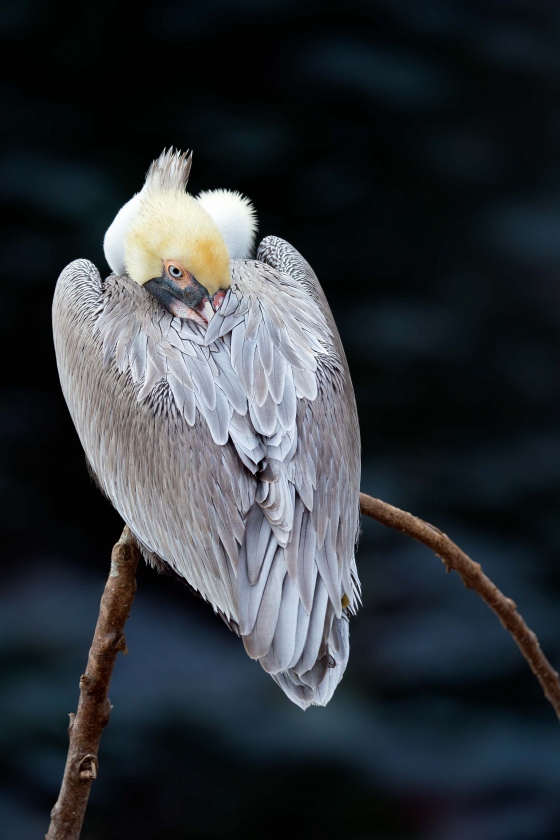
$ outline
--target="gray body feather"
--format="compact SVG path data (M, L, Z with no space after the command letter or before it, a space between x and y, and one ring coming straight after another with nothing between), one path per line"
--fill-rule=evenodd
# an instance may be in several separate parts
M231 261L232 286L207 329L191 321L174 318L148 292L127 277L111 275L104 283L93 264L79 259L63 270L56 288L53 309L55 347L63 392L88 460L100 486L136 536L148 560L159 558L191 585L241 635L248 654L259 661L293 701L302 707L327 704L349 660L348 615L358 607L359 586L354 559L359 513L360 447L356 408L346 360L328 304L312 270L295 249L280 239L269 237L262 242L255 261Z

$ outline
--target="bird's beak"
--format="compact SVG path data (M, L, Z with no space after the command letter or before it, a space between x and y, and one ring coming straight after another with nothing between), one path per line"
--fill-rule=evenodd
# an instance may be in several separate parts
M148 281L143 286L166 308L175 316L181 318L188 318L206 326L213 316L215 311L207 290L191 275L187 275L176 281L165 275Z

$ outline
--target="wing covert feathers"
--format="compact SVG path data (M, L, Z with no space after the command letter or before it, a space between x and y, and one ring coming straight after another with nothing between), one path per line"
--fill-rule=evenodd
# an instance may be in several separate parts
M359 509L359 435L354 398L344 355L332 316L314 273L297 252L284 241L268 237L260 246L257 261L232 261L232 286L206 331L193 322L174 318L145 290L125 276L111 275L103 284L93 264L76 260L59 277L53 308L55 343L62 388L84 449L101 487L139 540L148 559L160 558L207 600L242 637L246 649L298 705L327 704L349 660L348 617L358 608L359 587L354 558ZM147 177L175 183L188 177L189 159L181 160L176 171L161 157Z

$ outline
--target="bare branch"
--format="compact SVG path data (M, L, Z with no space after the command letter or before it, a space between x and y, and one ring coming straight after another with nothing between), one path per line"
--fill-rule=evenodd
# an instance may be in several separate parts
M80 680L80 695L77 713L70 715L68 756L59 797L51 813L51 824L45 840L79 840L92 782L97 776L99 762L97 754L102 731L109 719L111 708L108 698L108 689L118 651L127 652L124 634L124 626L129 616L136 588L135 577L140 551L129 529L125 527L120 539L113 548L110 574L101 600L100 611L85 673ZM448 569L457 571L466 586L474 590L496 614L502 624L511 634L540 683L547 698L560 719L560 683L558 675L542 652L536 636L526 625L512 600L503 595L482 571L480 565L472 560L439 529L412 515L382 501L360 493L361 513L399 531L432 549Z
M110 572L101 601L99 615L85 673L80 680L80 696L76 715L70 713L69 738L69 750L59 797L51 813L51 824L45 840L79 840L92 782L97 777L98 765L97 753L102 732L109 720L111 707L108 697L108 691L114 665L118 652L128 653L123 629L130 613L136 588L135 577L140 551L127 526L112 551Z
M412 515L382 501L360 493L360 506L362 514L372 518L389 527L393 528L422 543L434 551L444 564L447 570L455 570L460 576L466 587L474 590L496 614L502 624L511 634L541 685L545 695L552 705L560 720L560 685L559 676L541 650L538 640L534 632L530 630L517 610L514 601L504 595L483 572L480 565L472 560L440 530L428 523Z

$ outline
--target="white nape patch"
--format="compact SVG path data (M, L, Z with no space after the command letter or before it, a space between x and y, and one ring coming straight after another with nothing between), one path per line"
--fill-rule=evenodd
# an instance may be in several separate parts
M127 230L140 205L140 193L137 193L120 209L105 235L104 240L104 252L106 260L113 272L118 275L124 275L126 272L125 259L125 238Z
M251 257L258 224L255 210L250 200L239 193L222 189L199 193L197 199L218 227L227 247L231 259L246 259Z

